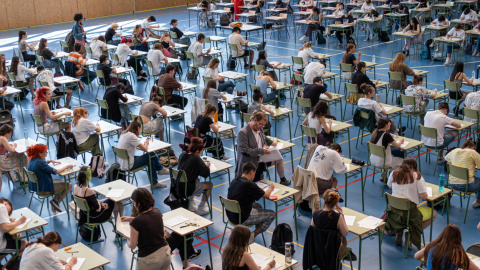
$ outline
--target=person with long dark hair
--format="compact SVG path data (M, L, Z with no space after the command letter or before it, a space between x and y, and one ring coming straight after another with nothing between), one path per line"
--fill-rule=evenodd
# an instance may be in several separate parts
M398 168L391 173L388 179L387 185L392 189L392 195L396 197L409 199L408 200L412 203L410 211L411 211L411 224L416 221L421 221L423 230L429 226L437 217L437 211L433 211L433 215L430 207L422 206L424 207L416 207L419 203L419 197L423 200L427 200L427 189L425 184L425 180L417 168L417 162L415 158L407 157L403 161ZM397 232L396 240L395 241L397 245L402 245L403 229L401 232ZM412 218L416 215L417 219ZM409 238L406 234L405 239ZM422 219L419 218L421 214Z
M14 182L19 181L26 182L27 178L22 171L22 166L28 167L28 161L26 155L23 153L19 153L15 151L17 147L17 143L10 144L9 139L12 137L14 128L9 124L5 124L0 127L0 170L3 172L9 172L11 177ZM0 191L2 185L0 181Z
M302 125L307 125L312 128L315 128L317 136L316 143L320 145L327 145L327 143L333 143L333 132L331 135L331 131L332 119L326 120L329 112L329 107L327 102L323 101L319 101L315 106L311 112L310 112L302 123Z
M75 23L72 30L75 42L81 44L81 47L79 51L80 54L85 55L85 48L84 50L85 44L87 39L86 32L83 27L83 24L84 18L82 13L76 13L73 18L75 22Z
M278 78L274 70L276 68L282 64L282 62L279 62L273 65L271 65L267 59L267 54L265 50L261 50L258 55L258 57L256 61L256 65L262 65L266 68L264 69L271 68L268 71L274 81L278 81Z
M356 58L354 54L356 50L356 45L351 43L346 46L346 50L342 57L341 63L349 64L353 67L354 67L360 62L360 58L362 54L361 50L358 53L358 59ZM351 80L352 78L353 73L351 72L343 72L343 76L344 80Z
M480 269L469 257L462 245L461 230L454 224L448 224L436 239L430 242L426 247L415 253L415 259L420 260L427 266L427 269L455 269L476 270Z
M217 85L216 81L212 79L213 80L209 80L204 88L202 95L202 98L208 101L208 103L214 105L219 115L223 114L223 108L221 104L220 99L225 100L228 98L225 96L216 89Z
M207 151L215 156L217 159L228 160L228 156L225 154L223 144L220 138L214 138L213 136L206 134L211 131L215 133L219 133L220 127L212 119L217 112L216 107L212 104L207 104L205 107L205 111L197 117L195 121L194 128L198 129L199 134L198 135L203 141L203 147L213 147L207 150ZM218 146L218 157L216 148L211 146Z
M27 32L21 29L18 33L18 47L23 57L23 61L26 62L32 62L36 61L36 58L34 54L28 54L27 49L27 48L32 51L36 51L35 47L37 43L38 42L34 42L30 44L26 43L26 39L28 36Z
M305 42L307 37L308 37L310 42L312 42L312 35L313 31L315 31L320 30L322 35L323 35L323 31L319 29L325 29L320 27L321 22L322 24L323 16L318 7L314 7L311 14L306 19L307 26L308 26L304 36L301 37L300 40Z
M385 163L386 167L394 169L398 168L403 161L404 153L403 151L399 149L403 143L404 139L395 140L391 134L386 131L391 129L392 123L390 119L383 117L377 120L377 127L372 134L371 138L370 143L375 144L379 146L383 146L385 149L385 158L371 154L370 159L373 165L378 168L382 168ZM394 149L391 148L393 145Z
M473 84L473 80L469 78L468 77L464 72L465 67L463 62L457 62L454 67L451 74L450 73L449 81L454 82L456 83L458 91L453 91L449 90L449 98L455 100L457 100L458 104L457 105L454 109L454 113L456 117L457 116L461 104L463 100L467 97L467 93L464 92L460 90L462 86L464 81L469 85Z
M32 95L32 100L33 100L35 96L34 91L35 91L34 86L34 80L32 76L28 77L25 77L26 73L32 75L36 72L35 68L28 69L30 68L25 67L18 56L14 56L12 59L11 65L9 71L15 75L15 79L17 82L17 87L22 87L29 86L30 90L30 92ZM24 91L24 95L26 95L29 93Z
M409 33L414 35L410 37L406 37L405 42L405 44L403 48L403 52L405 56L409 56L409 52L410 44L413 43L420 43L422 39L421 32L421 26L417 19L418 18L413 17L412 19L411 17L409 24L403 29L403 33Z
M62 62L59 58L55 58L57 55L57 51L53 52L47 48L48 44L48 43L47 39L43 38L41 38L37 52L37 55L42 56L44 59L44 67L48 69L52 68L56 68L56 72L60 72L60 70L64 71L64 67Z

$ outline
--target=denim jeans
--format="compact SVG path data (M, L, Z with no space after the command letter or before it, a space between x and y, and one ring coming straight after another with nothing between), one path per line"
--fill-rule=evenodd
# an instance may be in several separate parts
M453 46L449 45L447 47L447 54L451 54L453 50L453 48L457 49L461 47L459 46L461 45L455 44Z
M480 52L480 38L477 38L477 43L475 47L475 50L477 50L477 53Z
M95 79L97 77L95 72L88 70L84 70L83 74L78 77L77 78L81 80L84 84L89 84L88 82L90 79L90 83L92 83Z
M232 81L225 81L223 82L219 81L218 84L218 91L227 91L228 94L232 94L234 90L234 85Z
M450 131L445 131L444 138L444 142L442 146L439 146L439 148L445 148L451 143L455 140L456 136Z
M163 167L160 163L158 158L153 152L151 153L146 153L140 156L134 156L134 162L131 168L131 170L133 170L147 164L147 168L148 174L152 176L152 184L154 185L158 183L158 178L157 171L163 169ZM151 166L148 166L149 162L149 158L149 154L151 158Z
M480 201L480 178L476 176L474 182L468 184L468 191L475 191L476 199ZM450 184L450 185L453 189L461 191L465 191L466 187L466 184Z

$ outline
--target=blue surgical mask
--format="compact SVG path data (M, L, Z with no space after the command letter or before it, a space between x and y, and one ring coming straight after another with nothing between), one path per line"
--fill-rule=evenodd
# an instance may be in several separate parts
M347 14L347 10L343 10L343 14Z

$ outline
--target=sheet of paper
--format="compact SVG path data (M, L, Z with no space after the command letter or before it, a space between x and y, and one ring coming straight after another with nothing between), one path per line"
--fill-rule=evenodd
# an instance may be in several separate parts
M106 196L108 198L117 198L122 196L124 192L124 189L110 189Z
M117 216L116 224L116 228L117 232L126 237L126 238L130 238L130 227L129 222L122 222L121 219L120 215Z
M362 227L370 229L375 229L378 225L378 224L382 222L383 220L380 219L372 216L369 216L357 222L360 227Z
M391 107L389 107L385 106L386 107L383 107L387 113L389 111L393 108Z
M77 262L76 263L73 267L72 270L80 270L80 269L84 262L85 262L86 258L77 258ZM72 257L69 257L66 262L67 262L67 264L69 263ZM75 254L74 252L73 254Z
M344 216L347 226L353 226L354 224L354 223L356 216L344 215Z
M409 141L404 141L401 145L401 147L406 147L409 143ZM399 141L396 142L399 143Z
M183 216L179 215L164 221L164 224L170 227L172 227L182 223L188 221L189 219Z
M337 124L332 122L331 126L329 127L333 127L337 125Z
M327 95L323 94L320 94L320 99L329 99Z
M431 187L426 187L427 195L428 197L432 197L433 195L433 191Z
M480 267L480 258L474 258L476 259L472 259L472 262L478 267Z
M25 222L22 223L15 227L15 228L20 229L24 227L32 220L31 218L27 218Z
M251 255L256 264L262 269L266 268L266 267L271 260L267 257L263 255L255 253L251 254ZM274 268L270 268L273 269L277 269L281 265L277 263Z
M265 154L260 156L260 161L263 162L270 162L282 159L282 157L280 153L277 149L277 148L270 146L269 152L271 153L269 154Z
M210 163L210 167L209 167L211 172L217 171L217 169L214 163Z
M349 163L347 164L345 164L345 165L347 169L347 171L350 170L350 165L352 164Z
M279 143L281 142L277 143L276 148L277 149L282 149L283 147L283 143Z

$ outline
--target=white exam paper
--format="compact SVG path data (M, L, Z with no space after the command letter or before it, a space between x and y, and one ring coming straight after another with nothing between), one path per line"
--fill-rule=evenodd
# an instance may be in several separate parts
M353 226L354 224L354 223L356 216L344 215L345 221L348 227L349 226Z
M209 167L211 172L217 171L217 169L214 163L210 163L210 167Z
M77 258L77 261L73 267L72 270L80 270L81 266L82 266L86 259L87 258ZM72 258L73 257L70 257L66 260L67 264L68 264Z
M122 196L124 192L124 189L112 189L107 193L106 197L111 198L117 198Z
M265 154L260 156L260 161L263 162L270 162L282 159L282 157L280 153L277 148L278 147L272 146L270 146L269 151L270 152L269 154Z
M427 196L430 197L434 196L433 195L433 191L431 187L426 187Z
M387 107L385 106L384 108L387 113L389 111L393 108L391 107Z
M376 229L376 228L380 222L381 223L383 220L380 219L372 216L369 216L356 223L361 227L371 229Z
M251 254L251 255L256 264L261 268L259 269L264 269L268 264L268 263L272 260L267 257L263 255L255 253ZM275 267L271 268L272 270L276 269L281 266L277 263L276 262Z
M27 225L32 219L31 218L27 218L25 222L22 223L15 227L17 229L21 229Z
M172 227L189 220L189 219L183 216L179 215L164 221L165 226L166 225Z
M122 235L127 238L130 238L130 223L126 221L124 222L121 221L121 218L119 214L117 217L116 224L116 228L117 232L118 232Z

